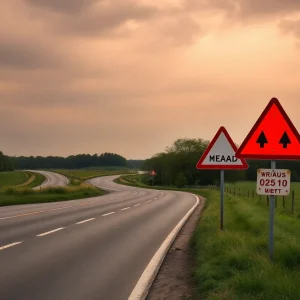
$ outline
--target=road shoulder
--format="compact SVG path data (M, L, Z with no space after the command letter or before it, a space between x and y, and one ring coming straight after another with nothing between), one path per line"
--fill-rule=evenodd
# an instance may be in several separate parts
M149 300L157 300L170 299L174 300L195 299L194 294L194 287L192 281L193 257L190 245L190 240L201 216L205 203L205 199L199 196L200 201L199 205L183 227L170 248L154 281L149 291L149 293L146 299Z

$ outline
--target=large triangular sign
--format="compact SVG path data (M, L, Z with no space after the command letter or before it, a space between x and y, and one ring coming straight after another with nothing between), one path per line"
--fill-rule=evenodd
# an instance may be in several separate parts
M244 170L248 168L247 162L243 159L237 159L235 155L237 148L229 135L227 131L223 126L219 130L198 162L196 166L197 169L211 169L220 170L227 169Z
M258 159L283 160L296 159L300 159L300 136L297 130L291 121L278 100L273 97L253 127L239 148L235 156L239 158Z

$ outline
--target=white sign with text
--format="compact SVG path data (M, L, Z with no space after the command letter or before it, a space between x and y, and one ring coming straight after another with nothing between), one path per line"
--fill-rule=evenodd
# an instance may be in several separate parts
M290 182L291 174L290 170L284 169L258 169L257 174L257 194L262 195L272 195L285 196L289 195L290 191Z

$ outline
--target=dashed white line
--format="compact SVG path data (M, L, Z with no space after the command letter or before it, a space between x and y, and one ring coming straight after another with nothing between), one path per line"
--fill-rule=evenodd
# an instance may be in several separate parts
M157 198L153 199L155 200L159 199Z
M137 204L135 205L133 206L135 207L140 206L142 204Z
M103 217L106 216L110 215L115 213L116 212L112 212L102 215Z
M147 203L152 201L153 200L149 200L147 201L145 202Z
M66 206L62 207L54 208L46 210L37 211L21 214L12 216L2 217L1 216L0 220L4 220L14 218L28 216L38 214L54 211L70 208L81 206L84 206L96 203L94 202L90 202L86 203L82 203L82 204Z
M36 236L40 237L44 237L43 236L51 234L61 230L65 228L63 227L59 228L43 233Z
M130 207L127 207L122 209L120 210L123 211L130 209Z
M86 220L85 220L75 223L77 224L81 224L95 220L95 218L91 218Z
M23 242L16 242L11 244L10 244L0 247L0 251L14 246L21 244Z

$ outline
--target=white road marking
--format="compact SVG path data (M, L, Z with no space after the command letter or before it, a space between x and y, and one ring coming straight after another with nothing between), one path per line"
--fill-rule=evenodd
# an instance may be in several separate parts
M153 199L155 200L159 199L157 198Z
M171 245L182 228L196 208L199 204L199 198L195 195L196 200L197 200L195 204L187 213L176 226L168 236L165 240L152 258L139 280L129 297L128 300L136 300L145 299L149 290L150 286L151 286L168 251Z
M43 233L36 236L40 237L54 233L63 229L64 229L64 227L60 227L62 228L59 228L52 230L48 232Z
M140 206L142 204L137 204L135 205L133 206L135 207Z
M145 202L147 203L152 201L153 200L149 200L147 201Z
M92 221L93 220L95 220L95 218L91 218L86 220L85 220L75 223L77 224L81 224Z
M135 193L130 196L134 196L138 194L138 192L135 192Z
M44 213L53 211L65 209L70 208L81 206L90 205L90 204L94 204L96 202L87 202L89 203L85 203L76 205L60 207L46 210L36 211L22 214L16 215L5 217L0 218L0 220L4 220L14 218L27 216L32 215Z
M102 215L103 217L106 216L110 215L115 213L116 212L112 212Z
M127 208L120 209L123 211L130 209L130 207L125 207Z
M0 247L0 251L14 246L21 244L23 242L16 242L14 243Z

